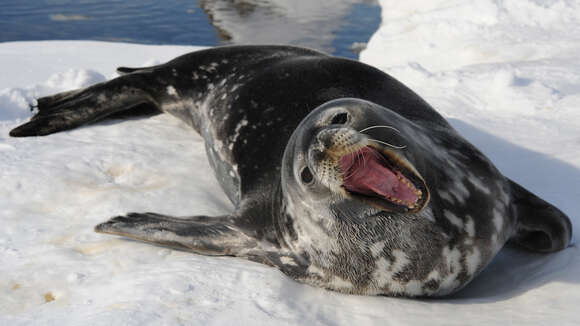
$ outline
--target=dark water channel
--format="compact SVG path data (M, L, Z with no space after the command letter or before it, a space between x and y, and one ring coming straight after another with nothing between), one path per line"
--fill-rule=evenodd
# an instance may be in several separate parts
M350 58L358 57L352 46L367 41L380 24L380 8L374 0L334 0L321 2L301 0L189 0L154 1L150 0L109 0L105 1L91 0L3 0L0 9L0 42L31 40L96 40L151 44L203 45L263 43L281 43L308 46Z

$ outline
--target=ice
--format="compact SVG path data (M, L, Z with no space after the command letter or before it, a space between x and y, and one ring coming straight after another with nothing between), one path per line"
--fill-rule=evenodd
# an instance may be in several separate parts
M301 45L329 52L333 51L332 42L337 32L342 25L353 5L364 2L372 3L376 0L330 0L322 1L300 0L251 0L238 3L225 0L215 0L211 1L202 1L201 6L208 14L213 24L218 27L222 39L226 39L234 44L282 44Z

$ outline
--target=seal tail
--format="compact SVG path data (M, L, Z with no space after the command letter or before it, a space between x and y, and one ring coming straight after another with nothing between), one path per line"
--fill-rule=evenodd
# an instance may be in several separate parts
M512 210L517 218L516 233L511 237L510 241L526 249L534 251L547 253L565 249L570 243L572 235L572 226L568 217L561 211L557 208L533 194L518 184L510 180L509 182L512 189Z
M124 75L136 72L152 71L155 66L150 66L152 67L141 67L137 68L127 67L118 67L116 70L120 75Z
M10 137L42 136L74 128L101 120L106 117L123 112L147 103L149 109L153 106L158 110L153 99L144 90L146 81L134 75L127 75L82 89L59 93L51 96L44 97L37 99L37 112L30 121L10 131Z

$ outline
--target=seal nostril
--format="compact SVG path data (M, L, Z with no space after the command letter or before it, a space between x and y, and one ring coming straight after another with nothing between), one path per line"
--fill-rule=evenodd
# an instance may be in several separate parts
M304 167L304 168L301 173L301 177L302 181L306 184L310 184L313 180L313 176L311 172L308 167Z
M339 113L334 116L331 122L331 124L345 124L348 120L348 114L343 112L344 113Z

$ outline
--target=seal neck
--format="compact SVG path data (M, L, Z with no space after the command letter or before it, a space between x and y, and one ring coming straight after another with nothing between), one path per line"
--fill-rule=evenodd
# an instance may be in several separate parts
M287 204L284 198L283 190L280 181L273 186L272 197L272 209L271 207L272 224L275 230L277 245L282 248L291 248L289 241L297 239L297 235L292 222L293 218L287 212Z

